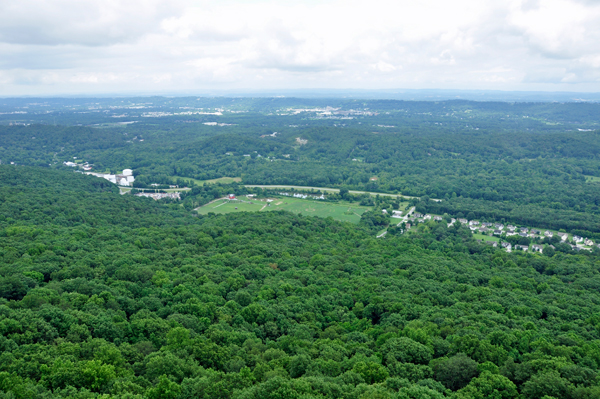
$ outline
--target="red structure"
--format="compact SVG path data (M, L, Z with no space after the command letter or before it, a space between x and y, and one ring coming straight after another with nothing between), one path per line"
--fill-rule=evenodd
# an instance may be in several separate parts
M228 197L228 199L232 200L236 199L235 194L229 194Z

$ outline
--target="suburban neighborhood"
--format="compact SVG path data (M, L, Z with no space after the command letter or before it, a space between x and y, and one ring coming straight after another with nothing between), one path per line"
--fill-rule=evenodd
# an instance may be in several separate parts
M463 218L450 218L447 224L448 228L456 223L469 226L470 231L488 245L495 247L499 246L509 252L513 250L518 250L534 252L543 252L545 246L555 249L554 245L547 243L551 238L556 237L552 242L566 243L575 251L585 250L590 252L595 247L600 248L600 243L596 243L591 239L561 231L555 231L508 224L487 222L481 222L477 220L470 220ZM411 213L410 209L404 219L406 222L406 231L420 223L424 223L431 220L440 222L444 220L441 216L428 214ZM519 240L519 244L513 245L505 239L515 236L525 240ZM401 217L399 211L395 211L393 217ZM535 243L547 239L545 245Z

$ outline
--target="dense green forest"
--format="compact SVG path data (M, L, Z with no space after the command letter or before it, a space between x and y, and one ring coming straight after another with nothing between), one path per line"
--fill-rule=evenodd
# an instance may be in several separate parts
M445 223L452 217L552 229L600 240L600 103L525 103L273 98L147 98L117 99L0 99L0 399L41 398L193 398L506 399L594 399L600 396L600 249L576 252L557 237L540 239L544 253L510 252L477 241L467 225ZM262 200L279 192L245 185L285 185L340 188L326 200L370 206L355 224L279 211L199 215L193 209L232 193L239 196L252 193ZM106 180L76 172L64 162L89 163L95 173L133 169L136 189L167 188L171 183L190 187L179 198L158 200L125 194ZM391 210L404 210L406 203L420 213L444 215L445 221L425 221L405 231L406 224L391 224ZM351 193L349 189L408 196L412 199ZM242 182L203 184L205 180L238 176ZM514 244L529 238L508 238Z
M412 234L376 239L369 230L351 224L281 212L193 216L183 207L116 193L115 187L101 179L65 171L19 166L1 166L0 173L0 390L5 398L415 398L597 398L600 394L598 371L600 367L600 260L595 253L546 255L506 252L474 241L467 227L428 222Z

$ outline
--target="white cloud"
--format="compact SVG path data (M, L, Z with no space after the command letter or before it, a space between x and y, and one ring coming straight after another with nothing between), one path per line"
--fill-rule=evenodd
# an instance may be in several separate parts
M423 1L356 0L302 1L297 2L224 0L220 1L96 0L23 0L0 3L0 76L4 94L33 94L76 92L253 88L303 88L310 87L351 88L458 88L586 90L600 91L600 4L591 0L514 0L499 2L489 0Z

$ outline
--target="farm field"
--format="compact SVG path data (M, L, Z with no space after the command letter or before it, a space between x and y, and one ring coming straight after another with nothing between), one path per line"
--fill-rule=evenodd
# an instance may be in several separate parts
M272 197L273 201L266 208L267 201L251 200L252 204L248 203L244 196L244 202L238 201L220 200L206 205L197 209L198 214L208 214L209 212L220 213L226 213L248 211L264 211L284 210L309 216L327 217L331 216L335 220L358 223L362 214L371 208L367 207L349 204L335 204L316 201L312 200L283 197Z

